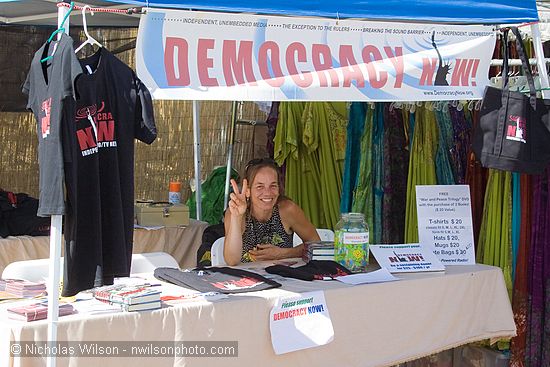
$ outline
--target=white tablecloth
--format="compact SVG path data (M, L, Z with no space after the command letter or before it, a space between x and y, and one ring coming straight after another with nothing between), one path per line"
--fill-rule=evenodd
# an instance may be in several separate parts
M492 266L477 265L472 266L448 266L446 273L421 273L400 275L403 279L396 282L351 286L336 282L286 280L281 288L236 295L213 302L192 302L176 305L153 311L96 315L77 314L60 318L58 326L58 341L238 341L238 357L136 358L123 357L99 358L59 358L56 366L155 366L274 366L388 366L482 339L514 336L516 329L501 269ZM325 346L279 355L274 354L271 344L269 326L269 313L278 298L318 289L324 290L335 334L334 340ZM12 358L9 353L10 341L46 341L47 321L28 322L2 321L3 325L0 337L0 366L46 366L45 358Z

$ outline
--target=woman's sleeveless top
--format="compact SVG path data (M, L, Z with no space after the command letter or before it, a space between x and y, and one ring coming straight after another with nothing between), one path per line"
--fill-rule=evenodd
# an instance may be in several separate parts
M272 244L284 248L289 248L293 247L293 233L289 234L286 232L281 220L279 210L279 206L275 205L270 219L266 222L261 222L252 217L248 209L246 215L245 230L242 236L243 243L242 262L248 262L251 260L248 255L248 251L252 249L259 244Z

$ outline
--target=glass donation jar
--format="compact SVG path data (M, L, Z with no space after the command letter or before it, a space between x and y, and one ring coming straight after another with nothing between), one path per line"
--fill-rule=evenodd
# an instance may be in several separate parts
M335 228L335 239L334 243L335 249L335 261L344 266L352 272L365 272L368 264L369 254L369 231L368 226L365 220L364 214L360 213L342 213L338 222Z

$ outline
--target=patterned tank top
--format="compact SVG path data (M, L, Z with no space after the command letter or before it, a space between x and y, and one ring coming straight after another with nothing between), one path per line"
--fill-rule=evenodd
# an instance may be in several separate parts
M270 219L265 222L261 222L252 217L248 209L246 215L245 230L242 236L243 242L242 262L250 262L251 260L248 254L249 250L253 249L256 245L269 243L284 248L289 248L293 247L293 233L289 234L286 232L281 220L278 205L275 205Z

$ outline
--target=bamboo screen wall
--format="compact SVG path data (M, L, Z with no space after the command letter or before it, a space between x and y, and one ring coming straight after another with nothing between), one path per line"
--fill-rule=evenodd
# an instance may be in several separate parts
M190 194L190 181L194 176L192 106L192 101L154 101L155 115L158 132L158 139L150 146L140 142L136 143L135 160L135 198L140 199L167 200L168 187L169 181L182 181L182 198L186 199ZM37 138L34 117L29 113L0 112L0 186L6 190L17 192L25 192L37 197L38 190ZM200 103L201 163L202 179L206 178L213 168L225 164L230 130L232 102L206 101ZM90 29L90 33L109 50L134 69L136 29L101 28L96 30ZM237 125L233 155L233 165L240 173L247 161L255 156L263 156L265 151L255 149L253 137L264 134L265 129L248 125ZM242 119L264 121L267 116L253 103L245 103L243 107Z

